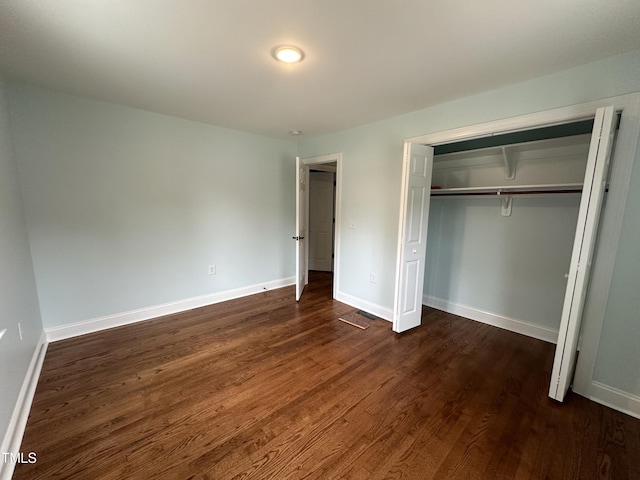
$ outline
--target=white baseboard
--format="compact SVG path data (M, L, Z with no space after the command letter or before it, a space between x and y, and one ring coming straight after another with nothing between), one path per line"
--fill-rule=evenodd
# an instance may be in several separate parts
M592 380L590 387L589 392L575 392L596 402L636 418L640 419L640 397Z
M440 310L511 331L555 344L557 344L558 330L553 329L491 312L486 311L471 307L428 295L423 295L423 302L424 305Z
M6 432L0 448L0 452L4 452L16 455L19 451L33 400L48 344L44 331L36 344L33 355L23 382ZM14 463L10 461L0 461L0 480L10 480L13 474L15 467Z
M342 292L337 292L335 298L336 300L374 315L388 321L393 321L393 313L392 309L387 308L350 295Z
M53 342L82 335L155 318L162 316L181 312L266 291L295 284L295 276L262 283L225 291L186 299L168 303L96 318L88 320L44 329L49 341Z

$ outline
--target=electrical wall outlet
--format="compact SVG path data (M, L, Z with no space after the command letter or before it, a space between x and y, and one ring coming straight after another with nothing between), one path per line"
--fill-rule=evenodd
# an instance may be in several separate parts
M372 272L370 274L370 283L375 284L377 280L377 278L376 273Z
M211 275L215 275L216 273L216 265L209 265L208 268L208 274Z
M349 219L348 222L348 228L353 229L357 228L356 227L356 221L353 219Z

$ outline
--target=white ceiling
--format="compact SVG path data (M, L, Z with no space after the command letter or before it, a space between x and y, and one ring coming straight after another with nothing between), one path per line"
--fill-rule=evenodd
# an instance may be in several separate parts
M640 48L640 0L0 0L0 74L30 83L116 103L274 137L288 138L288 130L302 130L306 137L335 131L427 107L451 99L483 91ZM275 63L269 52L277 44L297 44L307 54L303 63L291 66Z

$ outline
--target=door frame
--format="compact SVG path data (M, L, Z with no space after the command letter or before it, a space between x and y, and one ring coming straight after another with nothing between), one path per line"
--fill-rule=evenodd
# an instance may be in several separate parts
M640 92L565 107L462 127L408 138L403 142L433 146L492 135L572 122L594 117L598 108L613 105L617 113L621 113L622 118L617 135L609 179L610 190L603 211L599 231L598 246L594 254L595 258L583 314L582 326L578 343L579 356L574 377L573 390L582 395L597 401L619 404L624 400L603 387L593 379L596 359L620 236L632 169L637 150L640 131ZM396 295L394 299L394 321L401 293L399 287L400 277L396 274ZM406 185L402 184L400 195L400 203L406 195ZM397 273L401 265L396 265Z
M333 274L333 289L332 296L335 300L336 295L339 290L340 249L341 215L342 169L342 153L329 154L301 159L301 163L307 167L336 162L335 210L334 243ZM305 213L307 220L309 216L309 190L307 187L306 196L306 211ZM308 257L306 263L307 272L304 273L308 279Z

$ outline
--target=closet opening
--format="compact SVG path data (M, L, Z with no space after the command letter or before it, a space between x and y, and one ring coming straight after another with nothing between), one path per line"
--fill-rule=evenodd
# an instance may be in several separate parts
M423 304L438 309L459 311L459 306L464 306L467 316L553 343L557 340L578 217L593 124L593 118L585 121L434 146L423 295ZM542 134L550 134L548 138L542 138Z
M504 129L466 138L457 131L451 131L450 138L435 142L405 142L405 149L394 324L394 331L399 332L419 325L422 304L557 344L550 397L562 400L572 378L579 329L615 133L620 119L612 107L594 109L595 115L584 115L572 121L530 124L530 128Z

